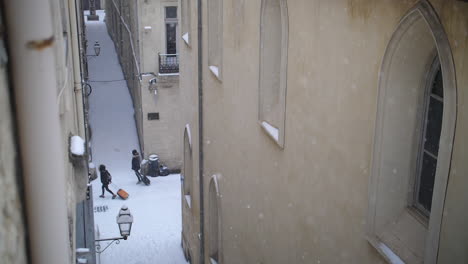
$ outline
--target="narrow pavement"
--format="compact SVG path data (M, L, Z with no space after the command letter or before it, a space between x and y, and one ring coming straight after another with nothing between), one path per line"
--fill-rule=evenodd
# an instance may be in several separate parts
M99 178L92 182L93 189L95 224L101 238L119 237L119 229L116 223L116 215L123 204L127 205L134 217L134 221L128 241L123 240L118 244L113 244L98 256L103 264L148 264L152 263L171 264L187 263L184 258L181 246L181 228L180 175L171 175L164 177L150 178L151 186L136 184L137 180L131 168L131 149L138 149L138 140L134 117L134 111L130 95L117 56L116 50L103 21L104 13L99 10L100 21L92 21L86 22L88 45L88 54L94 54L93 45L97 40L101 46L101 51L99 57L89 57L89 65L90 83L93 90L89 100L90 108L89 113L90 125L92 129L92 161L97 167L101 164L105 164L112 176L112 183L109 188L115 193L120 187L130 194L129 200L123 200L119 198L111 199L111 194L106 192L105 198L100 198L101 192L101 184ZM106 246L108 242L101 242L102 249Z

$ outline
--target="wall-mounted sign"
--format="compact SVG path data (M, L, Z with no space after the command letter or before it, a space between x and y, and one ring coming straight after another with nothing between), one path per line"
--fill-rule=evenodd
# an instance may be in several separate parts
M156 113L148 113L148 120L159 120L159 114L158 112Z

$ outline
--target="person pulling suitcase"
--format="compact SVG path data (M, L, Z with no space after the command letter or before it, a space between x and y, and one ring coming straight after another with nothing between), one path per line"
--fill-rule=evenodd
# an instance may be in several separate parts
M105 190L112 194L112 199L114 199L116 198L116 194L115 194L109 189L108 185L112 182L112 178L110 173L106 170L106 168L104 164L101 164L99 167L101 183L102 183L102 195L100 195L101 198L105 198L104 193Z
M141 182L142 180L142 176L139 171L140 169L140 164L141 162L139 154L137 150L135 149L133 150L132 151L132 169L135 173L136 177L137 175L138 180L137 184Z

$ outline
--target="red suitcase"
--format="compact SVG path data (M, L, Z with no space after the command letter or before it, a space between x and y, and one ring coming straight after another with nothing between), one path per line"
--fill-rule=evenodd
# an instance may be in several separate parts
M129 195L125 190L121 189L120 188L117 192L118 196L123 199L126 200L129 196Z

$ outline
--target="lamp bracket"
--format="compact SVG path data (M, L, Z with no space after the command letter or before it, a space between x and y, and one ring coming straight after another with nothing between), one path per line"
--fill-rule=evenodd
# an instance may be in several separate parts
M122 239L126 240L126 237L117 237L115 238L99 239L95 240L95 242L106 241L111 241L111 242L107 244L105 248L101 250L101 245L98 243L96 243L96 253L100 253L99 254L103 252L111 245L115 242L115 244L120 244L120 240Z

